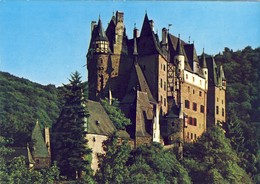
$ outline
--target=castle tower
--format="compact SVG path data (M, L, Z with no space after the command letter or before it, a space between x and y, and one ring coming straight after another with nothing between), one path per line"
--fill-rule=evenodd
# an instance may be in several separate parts
M113 52L115 54L120 54L127 55L128 53L126 42L126 35L124 23L124 13L122 12L117 11L116 13L116 17L115 34L115 40Z
M177 65L178 74L180 74L180 72L184 70L185 64L184 60L185 60L184 54L181 42L180 35L179 36L176 50L177 54L174 57L174 61Z
M93 100L97 100L105 95L105 90L107 86L107 82L109 77L109 72L107 71L108 67L108 62L110 50L109 47L109 42L107 37L103 29L101 20L99 18L98 24L96 25L92 25L93 27L92 36L90 46L87 57L88 76L89 86L89 99Z
M206 57L205 56L204 49L203 47L203 52L201 58L201 63L200 63L202 70L204 76L206 80L206 89L208 89L208 70L206 62Z
M212 127L210 126L218 125L222 126L222 124L226 122L226 80L224 74L224 72L222 66L217 66L215 62L214 57L211 57L206 59L208 68L208 93L207 97L208 105L207 103L208 108L207 119L207 127Z

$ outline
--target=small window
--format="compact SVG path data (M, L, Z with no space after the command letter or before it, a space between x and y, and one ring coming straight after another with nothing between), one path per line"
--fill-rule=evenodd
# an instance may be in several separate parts
M160 85L162 89L162 87L163 83L161 78L160 81Z
M195 77L193 77L193 82L195 82Z
M222 115L224 118L225 113L224 108L222 108Z
M163 101L163 97L161 95L161 104Z
M188 74L186 74L186 79L188 79Z
M190 102L187 100L185 100L185 108L189 109L190 107Z
M187 132L187 137L189 140L189 132Z
M189 118L188 124L192 125L193 121L193 119L194 118L190 117Z
M219 114L219 108L220 107L216 106L216 114Z
M202 105L200 105L200 112L203 113L204 113L204 106Z
M193 94L195 94L195 90L193 90Z
M224 104L224 101L222 99L222 104Z
M197 104L195 103L193 103L193 110L196 111L197 111Z
M164 98L164 106L166 106L166 98Z
M196 126L197 126L197 119L195 118L193 118L193 125Z
M202 91L199 91L199 96L202 96Z
M164 64L163 68L164 72L166 70L166 66Z
M188 92L190 92L190 87L188 85Z
M166 82L164 82L164 89L166 92Z
M191 133L191 139L193 139L193 133Z
M217 103L219 101L218 97L217 99Z
M197 137L195 133L194 135L194 139L197 139Z

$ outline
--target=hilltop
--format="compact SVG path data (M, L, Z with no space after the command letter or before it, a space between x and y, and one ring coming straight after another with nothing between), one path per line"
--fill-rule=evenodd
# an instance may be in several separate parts
M50 84L45 86L37 83L32 82L26 79L17 77L6 72L0 72L0 124L1 136L13 138L16 145L24 144L29 140L31 133L33 127L37 119L42 122L46 126L50 127L56 120L58 116L59 112L59 90L55 86Z

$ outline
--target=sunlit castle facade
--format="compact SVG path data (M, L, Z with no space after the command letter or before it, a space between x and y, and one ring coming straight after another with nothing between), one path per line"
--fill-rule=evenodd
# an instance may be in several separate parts
M167 145L184 142L190 142L194 141L206 131L208 127L226 122L226 103L225 99L226 89L226 82L222 66L217 66L213 57L207 57L203 50L201 57L197 55L194 43L185 42L179 36L177 37L169 33L169 29L162 28L162 35L161 40L154 30L154 21L149 19L146 13L140 33L138 29L134 26L132 39L127 36L124 24L124 12L116 12L115 16L113 15L105 31L100 17L97 24L94 20L91 24L91 39L87 55L88 80L89 88L89 99L96 101L103 98L112 96L120 101L121 108L127 117L131 119L133 125L125 128L136 146L153 142L157 142Z

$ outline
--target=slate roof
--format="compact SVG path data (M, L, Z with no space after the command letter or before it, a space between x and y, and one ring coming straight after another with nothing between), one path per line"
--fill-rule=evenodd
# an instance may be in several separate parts
M217 86L218 84L217 70L217 66L213 57L208 57L207 59L206 57L206 62L208 69L208 85L211 86Z
M176 56L178 54L177 49L178 42L179 38L178 38L173 35L169 33L168 35L169 45L170 58L170 62L174 64L176 67L177 63L174 62L174 56ZM193 72L193 71L190 65L189 64L189 59L188 59L184 45L186 45L186 43L182 40L180 38L180 48L182 48L182 51L184 56L185 64L184 62L185 66L184 65L185 70L192 72Z
M136 110L136 123L135 136L140 137L146 137L151 135L147 132L147 126L149 123L149 119L151 124L152 123L153 117L153 109L149 108L150 106L150 105L147 93L145 92L137 91L137 95Z
M43 136L38 120L37 121L32 133L33 148L33 152L32 153L34 158L39 157L43 157L41 158L48 157L49 157L48 151L44 140Z
M139 90L147 93L149 101L154 104L156 104L157 103L152 94L149 87L144 75L140 66L138 63L134 63L133 67L132 68L128 85L127 92L126 96L123 98L122 103L134 103L134 102L136 99L136 90Z
M105 110L99 102L88 100L87 103L88 110L90 115L87 119L87 133L92 134L104 135L109 136L113 134L116 130L116 129ZM126 131L119 131L118 133L119 137L125 138L129 138L129 136Z
M165 57L161 48L158 35L154 33L154 32L151 27L150 22L150 21L148 18L148 16L146 12L144 19L141 31L140 38L141 41L138 42L138 53L141 55L159 54L163 57ZM139 45L140 43L141 42L146 42L151 43L149 46L149 48L144 47Z
M203 52L201 56L200 62L200 66L203 68L207 68L206 59L205 52L204 54L204 50L203 48Z
M106 35L102 26L101 18L100 20L99 18L98 24L96 28L97 36L96 34L95 40L98 41L108 41L108 39Z

